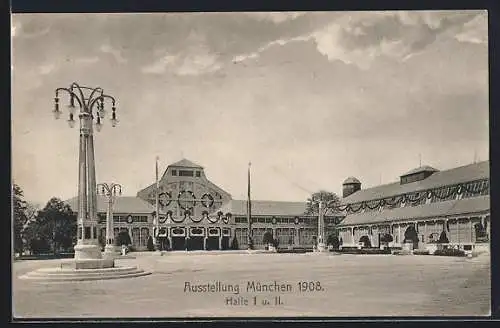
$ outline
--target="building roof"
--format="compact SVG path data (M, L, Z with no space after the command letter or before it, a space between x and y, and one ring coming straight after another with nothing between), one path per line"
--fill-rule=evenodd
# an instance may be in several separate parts
M413 169L402 175L403 176L411 175L414 174L422 172L436 172L440 171L430 166L424 165L426 166L421 166Z
M400 220L406 220L422 218L444 217L445 216L484 212L490 209L490 196L481 196L457 200L453 200L408 207L391 209L382 211L372 211L363 213L359 213L347 215L340 226L357 225L364 224L379 223Z
M182 159L179 161L169 165L169 167L173 167L173 166L177 167L181 167L196 168L202 169L203 167L189 160L185 159Z
M155 210L154 206L145 201L140 198L132 196L120 196L116 198L113 208L113 213L151 213ZM97 212L106 212L108 205L107 197L98 195L97 198ZM76 212L78 211L78 197L75 197L65 201L66 204L70 205L71 209Z
M344 180L343 184L361 184L361 182L356 178L351 176Z
M410 192L425 190L448 185L452 185L476 180L489 178L489 161L480 162L443 171L439 171L434 173L426 179L405 184L398 182L382 185L360 190L342 199L342 204L348 204L390 197Z
M306 208L306 203L304 202L269 201L255 200L251 200L252 210L252 216L266 215L285 216L299 216L304 215ZM224 213L230 213L234 216L235 215L241 216L247 214L247 200L230 200L221 207L217 212L220 211Z

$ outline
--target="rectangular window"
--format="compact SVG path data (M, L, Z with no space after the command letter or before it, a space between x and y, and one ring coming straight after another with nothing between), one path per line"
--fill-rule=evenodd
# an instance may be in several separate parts
M189 170L179 170L179 176L193 177L194 175L193 171Z
M200 177L201 176L201 172L200 171L196 171L196 177Z
M173 176L177 176L177 170L172 170L171 175Z

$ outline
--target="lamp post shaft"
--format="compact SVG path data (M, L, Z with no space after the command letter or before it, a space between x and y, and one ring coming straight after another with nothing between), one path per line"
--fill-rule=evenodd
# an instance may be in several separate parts
M323 206L324 204L322 200L319 203L318 224L318 229L317 246L317 250L320 252L325 250L325 246L324 241L325 237L324 216L324 210Z

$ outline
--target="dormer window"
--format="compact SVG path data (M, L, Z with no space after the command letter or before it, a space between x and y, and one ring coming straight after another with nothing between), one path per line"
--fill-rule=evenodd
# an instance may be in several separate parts
M172 170L171 172L172 176L177 176L177 170Z
M434 173L439 171L429 166L423 166L418 168L417 168L410 171L400 177L400 182L401 184L405 184L423 180L425 179Z
M201 172L200 171L196 171L196 177L201 177Z

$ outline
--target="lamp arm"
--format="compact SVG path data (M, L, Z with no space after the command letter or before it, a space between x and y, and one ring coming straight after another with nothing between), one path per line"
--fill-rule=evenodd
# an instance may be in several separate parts
M75 82L73 82L70 87L71 89L75 88L78 90L81 98L81 102L80 100L79 103L83 110L86 111L85 97L82 88ZM74 97L78 99L78 96L71 90L72 94L76 96Z
M71 90L67 88L57 88L56 91L56 97L59 92L60 91L64 91L68 93L69 95L74 97L74 99L76 99L81 109L83 109L83 105L81 100L79 98L77 94L76 94Z

